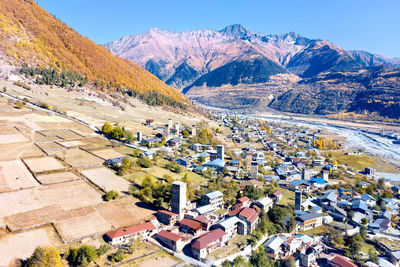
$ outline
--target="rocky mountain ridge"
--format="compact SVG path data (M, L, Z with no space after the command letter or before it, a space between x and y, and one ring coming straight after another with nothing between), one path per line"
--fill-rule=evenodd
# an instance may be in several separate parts
M154 29L141 34L128 36L105 45L113 54L134 61L174 87L182 91L191 99L207 105L231 108L268 106L278 110L291 112L325 114L350 111L363 112L377 112L382 116L396 118L400 115L395 109L399 107L400 85L400 59L396 58L392 59L362 51L348 51L328 41L316 39L309 39L293 32L287 34L277 35L255 33L238 24L228 26L218 32L207 29L178 33Z

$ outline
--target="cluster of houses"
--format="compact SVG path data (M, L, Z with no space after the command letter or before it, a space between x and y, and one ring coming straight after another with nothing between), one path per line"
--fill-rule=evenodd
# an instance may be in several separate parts
M220 191L216 191L208 193L202 196L199 207L193 207L193 203L186 202L186 184L182 182L173 182L173 188L174 193L171 205L171 210L158 210L156 220L133 226L120 229L106 233L105 238L111 245L117 245L126 243L136 238L152 238L167 248L174 251L182 251L183 247L189 245L193 257L199 260L204 260L208 254L228 243L230 239L237 235L249 235L255 228L259 221L259 213L262 209L267 212L276 202L280 200L282 193L279 189L269 197L265 197L253 202L247 197L241 197L228 213L220 215L215 212L224 207L223 195Z
M246 144L251 138L262 142L262 148L258 148L254 145L248 145L231 153L238 159L225 159L225 147L220 145L215 148L210 145L193 144L189 147L192 151L191 155L175 159L176 163L201 175L208 169L214 174L223 172L225 176L237 181L242 192L247 186L263 187L265 183L274 181L282 188L295 192L294 207L295 228L292 233L275 235L269 238L263 246L270 257L274 259L286 259L294 256L301 266L317 266L316 260L323 258L328 266L357 266L348 259L340 255L324 253L324 239L299 233L326 224L332 224L336 227L345 224L343 234L352 235L359 233L361 226L365 226L371 234L400 237L399 225L393 223L392 218L399 216L400 186L387 183L393 193L393 198L382 198L383 204L379 210L374 208L377 204L377 199L368 194L359 194L354 190L342 187L330 179L331 173L337 170L338 166L327 163L318 150L311 145L318 136L318 132L298 131L291 131L277 127L273 128L274 138L265 130L260 130L258 122L247 118L235 117L235 124L229 117L218 114L216 120L231 128L232 134L227 136L232 142ZM105 239L114 245L121 244L138 237L146 237L173 251L182 251L183 247L188 246L193 257L203 261L213 251L225 245L236 235L250 235L259 222L259 214L261 210L267 211L283 197L282 189L253 202L247 197L238 198L236 204L223 214L217 211L225 207L222 193L218 191L208 193L202 196L198 204L186 202L186 184L181 182L173 182L171 210L157 210L157 219L143 224L120 229L107 233ZM165 140L165 146L172 149L178 148L183 141L180 134L179 124L172 125L172 120L164 127L157 128L151 119L145 123L159 132L154 137L145 139L138 133L138 144L150 147ZM394 264L400 264L400 252L388 250L389 260ZM267 160L266 153L271 153L282 161L273 167ZM284 143L297 150L289 156L279 143ZM305 150L298 150L295 140L302 140L306 145ZM375 170L367 167L363 173L371 177L375 176ZM259 167L274 174L269 176L261 174ZM368 185L363 181L358 185L362 188ZM311 158L306 150L315 152ZM285 218L284 223L288 223L292 216ZM190 131L193 136L196 130L194 126ZM356 175L348 170L348 175Z

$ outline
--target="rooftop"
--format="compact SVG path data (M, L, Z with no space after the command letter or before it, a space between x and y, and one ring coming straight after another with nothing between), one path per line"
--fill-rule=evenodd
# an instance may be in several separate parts
M335 255L331 260L333 262L340 267L357 267L357 265L352 262L347 258L343 256L336 254Z
M201 223L197 221L189 219L185 219L187 218L180 220L180 225L183 225L189 227L191 229L196 230L196 231L201 229L202 227Z
M300 220L304 222L309 220L317 218L322 217L322 215L318 213L309 213L302 215L298 217Z
M283 244L284 240L278 236L274 236L265 243L263 245L264 247L268 247L272 249L272 250L276 250Z
M213 191L215 192L211 192L207 194L204 195L211 199L217 198L223 196L223 195L224 194L219 191Z
M207 205L203 206L196 208L197 211L200 215L205 214L211 212L212 212L216 209L211 205Z
M215 229L201 236L194 241L192 245L193 248L200 250L207 247L210 244L222 238L225 234L225 232L221 229Z
M236 224L236 223L241 222L243 223L244 222L237 217L235 216L233 217L231 217L219 223L222 227L226 229L231 227Z
M183 239L181 238L183 237L178 234L173 233L165 230L163 230L159 232L158 231L157 235L165 238L169 240L175 241L175 242L181 239Z
M155 230L155 226L150 222L146 222L148 223L141 224L119 229L114 231L111 231L105 234L112 239L113 239L124 236L129 235L146 230L153 231L151 230Z

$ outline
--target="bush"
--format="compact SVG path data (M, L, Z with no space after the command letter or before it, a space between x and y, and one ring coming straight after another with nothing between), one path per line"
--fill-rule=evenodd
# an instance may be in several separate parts
M131 166L131 160L130 162L129 158L125 157L122 161L121 165L118 169L118 174L120 175L124 175Z
M79 248L69 248L67 259L71 265L73 265L78 266L76 265L86 266L91 262L96 260L98 258L98 254L96 249L94 246L84 245Z
M44 102L41 102L37 105L40 106L42 108L47 109L51 109L51 106L48 104Z
M125 258L125 254L123 252L119 251L118 251L111 256L111 261L116 262L120 262Z
M97 250L98 257L99 256L104 255L106 253L113 248L111 246L107 244L104 244L100 246Z
M18 109L22 109L25 105L25 103L20 101L18 101L15 103L15 107Z
M117 192L113 190L112 190L108 192L107 192L104 198L105 198L106 201L113 200L119 197L119 196L118 192Z
M186 169L182 166L180 165L175 161L171 161L173 162L168 163L165 167L171 171L176 173L180 173L184 171Z
M20 81L17 81L13 83L15 85L23 88L27 90L31 90L31 87L24 83Z
M137 161L137 163L140 167L145 168L149 168L153 165L152 164L151 160L147 157L140 157Z

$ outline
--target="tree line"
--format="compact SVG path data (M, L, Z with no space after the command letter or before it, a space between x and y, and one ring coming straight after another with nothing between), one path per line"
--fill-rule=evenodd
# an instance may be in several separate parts
M79 86L83 86L87 83L87 79L78 73L68 70L63 70L60 72L55 68L49 68L29 66L28 64L24 63L20 69L20 73L25 75L26 78L35 78L35 82L38 84L54 85L62 87L72 86L70 87Z

